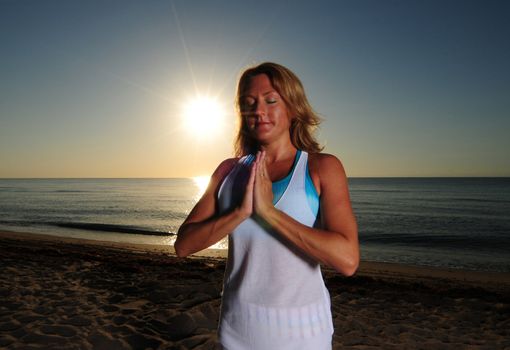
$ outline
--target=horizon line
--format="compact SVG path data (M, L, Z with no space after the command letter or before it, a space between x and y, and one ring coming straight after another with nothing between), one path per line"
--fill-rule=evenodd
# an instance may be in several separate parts
M78 180L85 179L147 179L191 179L197 177L208 176L206 175L199 175L186 177L181 176L175 177L0 177L0 180L20 180L24 179L29 180L57 180L74 179ZM486 176L488 175L472 176L443 176L438 176L347 176L347 178L425 178L490 178L510 178L510 175L494 175Z

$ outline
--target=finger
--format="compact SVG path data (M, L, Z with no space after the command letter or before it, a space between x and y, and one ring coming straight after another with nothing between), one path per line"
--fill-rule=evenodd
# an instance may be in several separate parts
M263 173L262 172L263 168L263 164L261 160L262 158L262 153L260 150L257 154L256 162L257 166L257 173L256 171L257 176L262 177L263 177Z
M269 179L269 176L267 168L266 156L266 152L264 150L262 154L261 165L262 165L261 167L262 169L261 170L265 178Z
M255 175L257 171L257 163L255 162L251 164L253 165L252 166L250 170L250 176L248 180L247 187L247 192L251 194L252 192L253 194L253 190L255 179Z
M260 163L261 153L261 151L258 151L256 155L256 157L255 162Z
M253 210L253 202L254 184L254 180L256 168L256 164L252 163L248 180L245 190L244 198L241 204L241 209L250 216L252 214Z
M246 186L246 191L245 196L248 196L250 201L252 201L255 190L257 180L256 182L257 163L254 162L251 169L250 174L247 185Z

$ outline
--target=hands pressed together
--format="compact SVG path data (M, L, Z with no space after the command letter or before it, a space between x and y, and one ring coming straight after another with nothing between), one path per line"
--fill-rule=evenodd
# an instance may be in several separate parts
M247 217L251 216L254 213L263 218L271 211L275 209L273 203L272 183L267 170L266 157L266 151L258 151L256 157L256 158L252 165L250 176L246 189L245 196L241 205L240 210Z
M308 227L283 212L276 209L273 204L272 182L268 172L266 153L259 150L250 170L250 175L243 200L240 206L233 211L215 217L215 199L212 190L199 201L179 230L178 237L174 245L178 256L184 257L206 248L217 242L235 230L238 225L254 214L282 236L312 258L323 264L328 265L345 275L350 276L356 271L359 261L359 248L356 223L349 200L346 177L340 162L336 158L327 157L323 162L322 170L325 174L321 180L326 191L322 191L321 202L322 213L321 218L322 228Z

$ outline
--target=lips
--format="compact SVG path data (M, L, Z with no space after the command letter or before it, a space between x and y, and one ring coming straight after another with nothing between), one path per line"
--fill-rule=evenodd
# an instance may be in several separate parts
M256 125L256 127L263 127L268 126L272 123L268 122L257 122Z

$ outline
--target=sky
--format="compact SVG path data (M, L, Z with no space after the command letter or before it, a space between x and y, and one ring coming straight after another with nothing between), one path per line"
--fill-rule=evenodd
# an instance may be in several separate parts
M0 0L0 178L190 177L210 174L221 160L232 156L232 142L235 131L234 96L237 78L243 68L266 61L277 62L289 68L300 77L312 106L324 119L316 136L326 151L341 159L349 177L424 176L510 176L510 1L431 0L273 1L198 0L150 1ZM223 119L213 122L218 128L210 135L198 135L184 121L184 110L196 96L208 96L217 100L224 108Z

